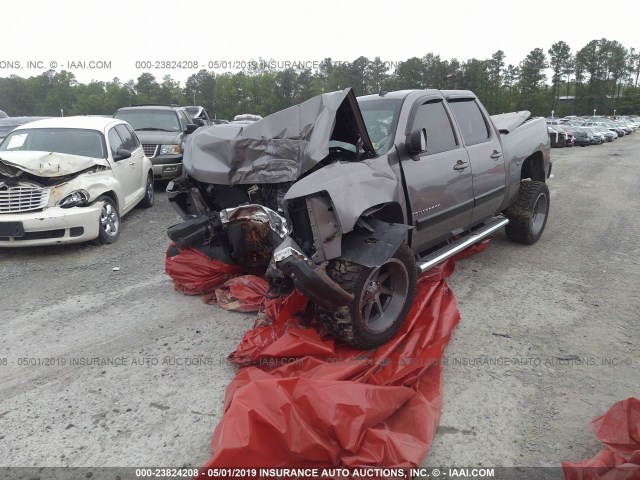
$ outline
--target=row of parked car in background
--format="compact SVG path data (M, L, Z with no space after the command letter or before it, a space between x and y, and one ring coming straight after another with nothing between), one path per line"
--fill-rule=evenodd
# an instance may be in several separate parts
M217 124L244 125L262 118L251 114L237 115L233 121L211 119L204 107L192 106L187 107L150 105L138 105L118 109L113 116L32 117L10 117L0 110L0 247L31 246L82 242L95 240L99 243L112 243L119 239L122 216L137 206L150 207L154 204L154 180L177 178L181 174L184 143L189 135L202 126Z
M607 142L612 142L618 138L632 134L640 125L640 116L627 116L614 118L601 116L583 117L570 116L562 118L547 118L547 122L551 146L554 147L570 147L576 145L583 146L596 145L600 145Z

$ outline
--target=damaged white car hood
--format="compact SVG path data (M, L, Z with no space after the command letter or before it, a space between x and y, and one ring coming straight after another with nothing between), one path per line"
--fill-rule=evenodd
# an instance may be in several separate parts
M109 162L105 159L51 152L29 151L4 151L0 153L0 174L11 176L17 176L23 171L39 177L60 177L81 172L97 166L110 168Z

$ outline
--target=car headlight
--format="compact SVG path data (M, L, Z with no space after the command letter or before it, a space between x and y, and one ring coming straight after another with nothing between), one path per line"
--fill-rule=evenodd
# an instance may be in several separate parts
M63 198L58 202L58 206L62 208L69 208L77 206L84 206L88 204L89 196L88 192L84 190L77 190L72 192Z
M181 153L181 149L179 145L161 145L160 151L160 155L177 155Z

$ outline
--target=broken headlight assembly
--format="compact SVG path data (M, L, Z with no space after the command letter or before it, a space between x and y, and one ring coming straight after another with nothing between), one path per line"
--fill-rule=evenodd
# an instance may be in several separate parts
M62 208L69 208L79 206L84 206L88 205L89 195L85 190L77 190L72 192L63 198L58 202L58 206Z

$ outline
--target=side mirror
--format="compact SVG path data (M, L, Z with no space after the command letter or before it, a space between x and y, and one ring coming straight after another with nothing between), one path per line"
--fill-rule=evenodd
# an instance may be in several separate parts
M417 130L412 131L409 137L409 149L412 154L417 154L422 153L426 151L427 143L427 134L425 128L415 129Z
M198 125L199 126L204 126L205 124L205 123L204 119L195 117L192 120L194 124Z
M197 130L199 127L199 125L195 124L187 124L187 125L184 131L185 134L190 134Z
M114 156L114 161L119 161L124 160L130 158L132 154L129 150L125 149L119 149Z

